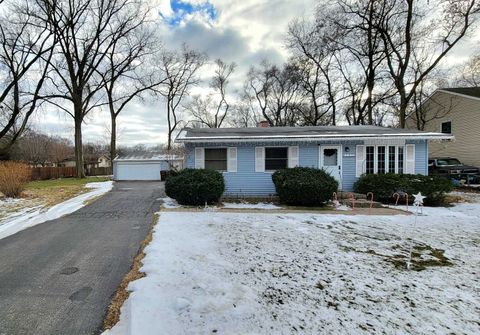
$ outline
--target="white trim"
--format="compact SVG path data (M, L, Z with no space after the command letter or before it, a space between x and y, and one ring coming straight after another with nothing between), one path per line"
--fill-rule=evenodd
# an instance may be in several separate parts
M255 172L265 172L265 147L255 147Z
M440 121L440 131L442 134L451 135L453 134L453 126L452 128L453 123L452 120L442 120L444 121ZM443 133L442 130L443 123L447 123L450 122L450 124L451 132L449 133Z
M195 169L204 169L205 167L205 148L201 147L195 147L195 152L194 150L195 158L194 156Z
M356 169L355 174L357 178L362 176L361 175L365 173L366 153L366 146L362 144L363 145L356 145L355 150ZM361 153L361 158L360 156Z
M237 147L228 147L227 150L227 172L237 172L237 151L238 153Z
M449 94L458 96L475 100L480 100L480 98L472 96L459 93L453 92L443 89L438 89L431 95L433 96L436 92L440 92Z
M415 174L416 156L416 145L414 144L408 144L405 146L404 155L404 173L407 174ZM409 152L411 155L411 159L409 159Z
M319 147L319 168L322 169L324 168L323 150L326 149L337 149L337 167L339 167L339 181L338 179L339 186L339 190L343 189L342 188L343 176L343 151L342 145L322 145L320 146Z
M364 135L352 137L349 135L314 135L308 136L304 135L298 136L272 135L274 136L251 136L247 138L245 136L223 137L199 137L177 138L176 142L208 143L237 143L241 142L245 143L256 142L277 142L280 140L284 142L317 142L318 140L329 141L337 141L340 139L352 141L365 141L366 139L387 140L391 139L428 140L444 140L448 141L456 139L453 135L434 133L427 133L422 135L414 134L390 135Z
M287 164L288 168L293 168L299 166L299 146L292 146L288 147L288 152L287 156L288 162Z

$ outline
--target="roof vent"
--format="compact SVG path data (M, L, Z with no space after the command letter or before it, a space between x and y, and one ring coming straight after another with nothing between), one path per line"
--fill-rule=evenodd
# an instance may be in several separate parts
M257 127L264 128L266 128L270 126L268 121L264 120L262 121L261 121L257 123Z

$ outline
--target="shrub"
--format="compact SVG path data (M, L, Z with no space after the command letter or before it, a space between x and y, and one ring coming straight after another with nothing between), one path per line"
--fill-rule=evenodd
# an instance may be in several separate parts
M26 184L30 181L31 177L31 170L29 166L23 163L11 161L0 162L0 192L4 194L7 197L19 197L24 189Z
M219 171L200 169L185 169L174 174L171 174L167 179L165 183L165 191L168 196L178 201L178 203L185 205L194 205L196 206L218 202L224 191L225 185L223 176Z
M413 201L413 194L420 192L427 197L424 201L426 205L434 206L443 204L445 199L445 195L453 190L454 186L451 180L443 177L405 174L370 174L361 176L354 186L355 192L365 194L369 192L373 192L376 200L384 202L389 202L393 201L393 193L407 193L411 196L409 200Z
M313 168L301 167L295 167L276 171L272 176L273 183L275 184L276 191L282 202L290 205L313 206L318 206L322 205L332 197L333 192L337 191L338 187L338 183L333 177L323 170Z

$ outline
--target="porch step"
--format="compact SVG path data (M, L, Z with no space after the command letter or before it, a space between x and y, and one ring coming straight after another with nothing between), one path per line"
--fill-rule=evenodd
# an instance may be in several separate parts
M371 204L371 203L369 200L363 199L356 199L355 202L355 207L358 208L369 208ZM352 201L349 199L343 199L339 202L350 207L353 207ZM384 206L379 202L375 202L375 200L372 204L372 208L381 208Z
M337 197L340 202L343 199L349 199L353 193L355 199L365 199L367 198L365 194L362 194L350 192L339 191L338 193L337 191Z

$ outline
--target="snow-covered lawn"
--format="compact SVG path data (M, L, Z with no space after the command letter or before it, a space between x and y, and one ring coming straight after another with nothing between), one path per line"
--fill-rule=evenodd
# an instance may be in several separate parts
M23 202L23 208L19 211L0 219L0 239L7 237L25 229L47 221L52 220L76 211L84 206L89 201L104 194L112 189L113 181L107 181L105 182L98 182L88 183L84 186L90 190L86 193L81 194L51 207L32 202L32 206L28 206L30 199L10 199L2 200L6 203L12 203Z
M162 212L151 243L146 249L143 270L147 276L130 284L132 293L122 308L121 321L107 334L293 334L480 334L480 204L476 203L445 209L425 208L424 215L419 217L416 229L412 229L413 216L351 216L347 215L202 212ZM411 237L414 242L414 263L417 271L407 271L404 266Z

